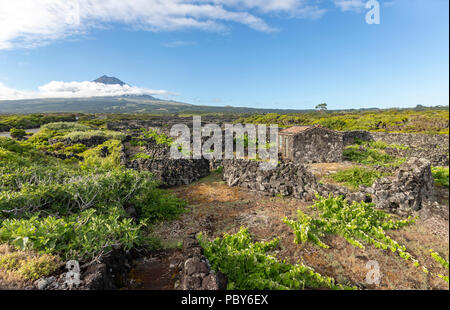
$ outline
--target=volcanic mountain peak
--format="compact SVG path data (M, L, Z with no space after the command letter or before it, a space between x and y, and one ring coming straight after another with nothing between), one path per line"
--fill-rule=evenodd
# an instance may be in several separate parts
M94 82L99 83L108 84L112 85L117 84L122 86L126 84L127 83L122 82L122 81L115 77L111 77L104 75L93 81Z

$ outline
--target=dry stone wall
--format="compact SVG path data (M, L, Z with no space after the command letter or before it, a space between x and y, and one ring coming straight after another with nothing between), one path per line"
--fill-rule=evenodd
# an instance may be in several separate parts
M223 160L223 177L229 186L238 186L272 195L292 196L307 201L312 201L316 193L325 196L332 195L337 196L342 195L349 201L357 201L374 202L377 208L384 209L400 215L407 215L420 209L422 205L433 197L434 180L431 174L431 163L425 159L411 158L399 168L394 176L390 178L380 178L370 187L361 186L359 191L353 192L344 187L332 184L322 184L318 182L313 174L304 165L295 163L282 163L272 170L261 170L258 161L240 160Z
M379 179L369 188L362 188L363 191L369 194L373 197L373 201L379 209L387 209L391 212L403 215L409 214L411 210L416 211L420 210L424 202L432 199L434 188L434 180L431 171L431 163L425 159L412 158L407 162L400 166L395 176L391 178L384 177Z
M300 199L311 200L318 188L317 181L314 175L302 164L290 162L288 163L280 163L275 169L267 170L260 169L261 162L257 161L237 159L231 159L229 160L223 160L224 173L223 176L229 186L239 186L251 190L264 192L270 195L280 194L284 196L293 196Z
M130 168L140 170L146 170L152 172L156 179L162 183L162 186L170 187L189 184L210 174L209 165L209 161L205 159L177 159L163 158L157 159L149 158L151 159L140 158L135 160L134 160L127 163L127 167Z

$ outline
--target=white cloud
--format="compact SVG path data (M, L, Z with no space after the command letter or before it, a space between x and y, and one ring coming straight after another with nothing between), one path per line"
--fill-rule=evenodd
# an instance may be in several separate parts
M17 47L33 47L71 36L83 34L94 28L107 26L112 23L119 23L143 30L150 31L170 31L184 29L198 29L208 31L222 31L227 29L227 23L231 22L243 24L258 31L270 32L276 30L256 14L283 13L300 17L311 18L319 17L326 11L308 4L310 0L129 0L125 1L115 0L0 0L0 49L7 49Z
M361 12L361 11L365 6L366 1L360 0L334 0L335 5L343 11L343 12L348 11Z
M164 90L150 90L127 85L111 85L86 81L80 82L72 82L52 81L42 86L40 86L38 91L23 91L10 88L0 82L0 100L36 99L43 98L77 98L110 96L133 95L175 95L177 94Z

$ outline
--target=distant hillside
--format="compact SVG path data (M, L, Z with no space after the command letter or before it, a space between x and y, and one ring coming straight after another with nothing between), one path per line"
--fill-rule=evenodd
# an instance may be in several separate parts
M265 109L224 106L226 107L204 106L198 106L186 103L169 100L164 100L156 98L150 95L121 95L123 96L107 97L73 98L54 98L34 99L12 100L0 100L0 114L14 114L47 113L76 112L83 113L147 113L154 114L177 113L223 112L240 113L272 113L270 112L290 113L310 111L311 110L293 110ZM92 82L114 85L130 85L117 78L103 75Z
M229 107L203 106L174 101L163 100L147 95L125 95L127 96L109 97L71 98L26 99L28 100L6 100L0 101L0 114L17 114L40 113L72 112L89 113L144 113L159 114L171 113L216 112L249 113L290 113L310 111L312 110L294 110L264 109L240 107Z

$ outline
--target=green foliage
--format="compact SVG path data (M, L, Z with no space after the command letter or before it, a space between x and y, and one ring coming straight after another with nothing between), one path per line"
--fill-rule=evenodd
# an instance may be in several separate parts
M339 284L335 284L334 279L322 276L309 267L302 264L297 264L293 265L286 262L280 262L273 256L268 253L278 246L278 238L268 242L252 242L251 237L247 229L241 228L239 232L233 235L225 234L222 238L218 238L211 242L208 241L200 234L198 238L206 256L211 264L213 270L222 272L228 276L228 289L249 290L276 289L291 289L320 288L343 289L350 288Z
M446 187L448 188L449 186L449 167L432 167L431 169L434 180L436 185Z
M384 150L385 149L390 148L394 149L405 150L409 149L409 147L404 145L393 144L389 144L383 141L370 141L366 142L361 142L357 144L361 145L365 144L374 149Z
M53 216L43 217L34 216L28 219L8 219L3 221L0 230L0 241L8 243L21 250L32 250L42 253L57 253L65 260L74 259L83 260L93 258L101 253L110 251L113 245L121 246L126 250L145 242L141 229L144 223L135 224L132 219L124 217L125 213L122 207L111 207L107 213L100 214L93 209L84 211L77 215L58 218Z
M119 132L107 130L92 130L90 131L72 131L63 136L62 139L69 139L74 143L89 139L93 137L99 137L107 139L116 140L122 141L125 140L126 136L125 134Z
M406 250L406 248L386 235L386 230L398 229L414 222L414 219L409 218L406 220L392 220L390 215L381 211L374 209L374 204L362 202L354 202L350 204L340 196L336 198L330 195L327 199L318 195L316 200L312 208L318 211L318 215L314 218L305 214L298 209L298 219L294 220L284 219L284 222L293 229L296 237L295 242L300 243L310 241L323 248L329 247L320 240L327 234L339 235L346 239L350 244L360 248L364 248L363 243L371 244L380 249L396 252L405 260L411 260L415 266L419 266L418 261L411 256Z
M56 270L59 266L59 260L57 256L47 254L39 255L34 255L21 251L19 252L14 252L9 253L0 255L0 269L1 269L9 273L12 273L21 277L28 280L35 280L41 277L46 276L50 274Z
M139 137L142 139L147 139L151 138L155 140L157 144L165 144L169 146L173 143L173 140L163 133L159 133L154 130L150 129L149 130L143 129L141 129L141 134Z
M85 152L87 149L86 145L79 143L67 147L66 146L65 151L68 152L76 154L79 154Z
M140 218L146 218L152 221L167 219L172 219L184 211L185 203L157 188L157 184L152 178L150 173L140 172L132 170L115 170L106 172L89 172L72 176L68 170L66 174L57 173L54 180L51 174L48 179L44 177L38 181L31 175L32 179L29 183L26 177L22 177L20 185L12 184L18 191L8 191L0 192L0 214L4 217L28 217L30 212L44 211L48 214L64 215L85 210L89 208L95 208L103 212L107 210L109 205L115 205L119 204L125 207L131 205L135 207ZM9 185L3 183L3 188Z
M351 145L346 147L343 152L344 158L350 161L362 164L369 165L392 166L397 166L404 162L406 158L397 158L390 155L386 153L384 149L379 149L379 145L375 144L375 148L372 142L367 142L369 143Z
M11 128L10 130L10 134L12 138L20 138L18 139L25 137L27 134L25 130L21 129Z
M449 261L443 258L436 252L430 249L430 254L433 258L433 259L444 267L444 268L449 269Z
M151 156L147 154L139 152L132 156L131 160L134 160L142 158L143 159L151 159Z
M360 185L371 186L375 180L383 176L384 174L378 171L365 168L361 167L355 167L347 169L326 176L329 178L337 182L342 183L354 189L358 189Z
M84 159L84 161L80 163L80 167L85 170L96 169L100 168L106 170L121 169L120 161L122 146L123 148L121 141L117 140L109 140L104 143L88 150L80 154ZM105 146L108 150L109 155L105 157L102 154L102 150Z
M83 132L91 130L91 128L85 125L74 122L56 122L54 123L50 123L42 126L40 130L45 130L61 132L71 132L75 131L79 132Z

